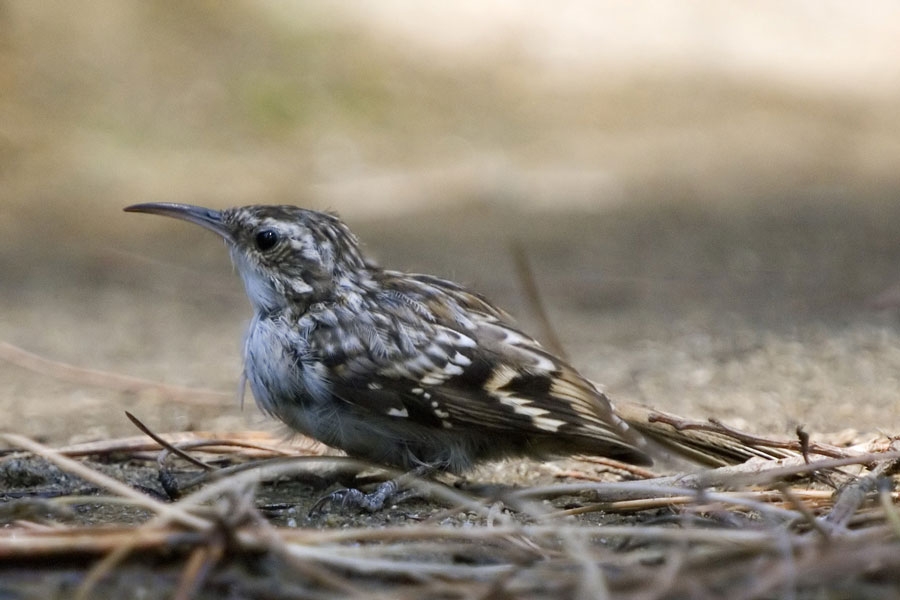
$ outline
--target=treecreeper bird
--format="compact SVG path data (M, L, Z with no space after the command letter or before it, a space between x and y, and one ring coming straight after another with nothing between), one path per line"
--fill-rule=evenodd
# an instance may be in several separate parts
M510 316L479 295L443 278L382 269L363 257L356 237L336 215L290 206L248 206L219 211L184 204L148 203L127 207L125 211L157 214L185 220L216 233L225 240L255 312L244 342L244 373L259 407L295 430L355 457L408 470L462 472L483 461L517 456L540 457L579 454L603 456L635 464L651 464L643 438L616 416L607 397L570 365L511 324ZM393 489L385 488L368 495L348 489L342 497L370 510L379 509Z

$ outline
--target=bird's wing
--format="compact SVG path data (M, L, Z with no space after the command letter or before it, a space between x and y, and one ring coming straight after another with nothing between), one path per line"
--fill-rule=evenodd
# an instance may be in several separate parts
M338 310L339 327L324 327L312 332L313 341L324 349L319 355L332 358L326 362L332 394L371 413L410 421L418 426L509 435L554 436L574 447L579 439L583 446L640 460L639 442L627 434L627 426L616 417L606 397L569 365L543 350L538 342L505 322L505 314L482 299L449 282L433 278L418 277L401 289L389 288L377 302L390 310L370 311L362 319Z

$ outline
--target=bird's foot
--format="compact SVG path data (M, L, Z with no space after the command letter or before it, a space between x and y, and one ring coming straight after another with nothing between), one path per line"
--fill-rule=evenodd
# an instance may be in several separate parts
M407 487L411 478L424 476L431 472L432 467L416 467L410 472L397 478L382 482L373 492L367 493L355 488L342 488L325 495L313 504L309 511L310 516L321 514L330 506L337 506L341 512L353 509L361 509L371 513L381 511L386 504L404 501L421 495L419 491Z

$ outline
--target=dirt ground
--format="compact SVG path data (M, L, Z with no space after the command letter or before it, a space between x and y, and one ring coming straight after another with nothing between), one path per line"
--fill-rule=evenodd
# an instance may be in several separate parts
M138 434L123 412L131 411L155 431L283 429L238 400L239 348L249 306L219 239L179 222L121 211L136 201L179 201L218 207L255 203L290 203L338 210L382 265L436 274L471 285L514 314L525 329L542 337L513 260L513 245L525 250L555 331L574 364L618 401L638 402L691 418L715 417L751 431L789 437L801 423L814 438L847 441L900 432L900 111L900 64L866 62L893 36L889 18L855 21L846 29L859 46L822 46L822 57L809 56L797 48L846 25L840 13L823 20L821 31L793 38L789 27L803 21L802 8L788 10L784 37L768 39L750 66L733 39L726 54L682 46L695 30L679 20L685 36L658 39L646 54L577 47L578 61L541 55L500 12L491 14L508 29L500 41L464 43L388 27L381 8L349 13L313 3L297 15L252 3L178 5L99 2L41 8L32 2L0 2L0 83L8 93L0 94L0 341L8 344L0 361L0 429L58 445ZM12 363L18 349L77 367L222 392L199 401L66 381L55 368L27 369ZM688 8L724 26L742 17ZM623 24L641 16L638 8L612 16ZM548 21L548 29L561 35L573 22ZM796 61L766 63L767 51ZM843 52L848 64L828 61Z

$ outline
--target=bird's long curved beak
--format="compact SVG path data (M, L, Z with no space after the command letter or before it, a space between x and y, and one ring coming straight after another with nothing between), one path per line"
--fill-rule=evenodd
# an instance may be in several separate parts
M175 203L143 203L129 206L123 209L127 212L135 212L153 214L171 217L194 223L219 235L229 241L233 241L233 235L225 225L220 211L192 205Z

